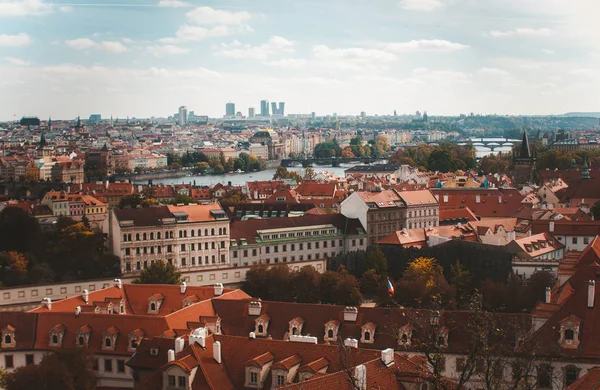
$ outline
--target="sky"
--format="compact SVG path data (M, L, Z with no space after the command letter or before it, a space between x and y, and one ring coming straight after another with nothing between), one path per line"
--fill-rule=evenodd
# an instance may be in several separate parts
M105 118L170 116L183 104L198 115L223 116L226 102L235 102L237 111L247 114L248 107L260 108L260 100L286 101L286 113L357 115L363 110L369 115L401 114L427 111L430 115L487 114L559 114L571 111L600 111L600 0L218 0L214 1L178 0L87 0L83 3L42 0L0 0L0 120L11 120L26 115L64 119L100 114Z

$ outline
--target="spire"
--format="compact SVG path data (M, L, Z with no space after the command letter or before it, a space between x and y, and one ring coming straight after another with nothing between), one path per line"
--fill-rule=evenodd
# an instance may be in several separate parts
M76 127L79 128L81 127L81 121L79 116L78 115Z
M48 123L48 129L50 132L52 125L51 116L50 118L49 116Z
M587 158L585 158L582 172L582 179L590 179L589 168L587 161Z
M522 140L520 158L531 158L531 154L529 144L527 133L525 130L523 133L523 138Z

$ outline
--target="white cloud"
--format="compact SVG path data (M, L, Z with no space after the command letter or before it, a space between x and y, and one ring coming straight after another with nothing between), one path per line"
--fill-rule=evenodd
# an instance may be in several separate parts
M464 44L438 39L423 39L419 40L413 40L405 42L391 42L383 43L379 46L385 50L393 52L448 52L462 50L469 48L469 46Z
M100 43L100 46L104 51L117 54L125 52L129 49L121 43L116 41L104 41Z
M74 9L70 6L60 6L59 9L60 12L65 13L69 13Z
M249 11L234 11L220 10L205 6L203 7L198 7L193 10L188 12L186 16L189 20L197 24L206 25L239 25L246 24L253 16Z
M317 45L313 47L313 52L317 60L323 59L326 60L330 59L343 61L362 62L362 63L369 62L391 62L397 59L396 55L393 54L386 51L376 49L354 48L330 48L325 45Z
M207 28L208 27L186 25L182 25L176 33L176 37L172 38L162 38L158 40L161 43L174 43L182 41L200 41L212 37L222 37L234 34L234 33L230 27L225 25L216 26Z
M444 6L444 2L441 0L401 0L399 4L402 9L413 11L431 11L440 8Z
M160 0L157 5L160 7L164 7L177 8L187 7L191 6L191 4L183 1L177 0Z
M266 65L275 67L286 68L299 68L303 67L307 64L308 60L301 58L285 58L280 60L268 61L264 62Z
M97 49L102 50L109 53L115 54L119 54L128 51L128 48L120 42L116 41L109 41L95 42L94 40L87 38L77 38L79 39L69 40L65 41L65 44L69 47L76 50L86 50Z
M95 47L96 43L92 40L87 38L80 38L76 39L70 40L65 41L65 44L69 47L76 50L87 50L92 48Z
M496 68L492 68L484 67L480 69L479 68L478 72L483 75L496 76L501 76L505 77L506 76L510 76L510 74L508 71Z
M525 27L521 28L517 28L513 30L502 31L496 30L489 31L489 35L493 37L499 37L520 36L524 36L539 37L548 36L553 34L553 30L546 28L540 28L536 29L534 28Z
M189 53L190 49L176 46L172 45L158 45L154 46L148 46L147 51L151 54L158 57L162 57L175 55L179 55Z
M542 53L543 51L546 55L547 54L551 55L556 53L554 52L556 51L547 49L542 49Z
M5 47L14 47L27 45L31 43L31 39L29 35L25 33L18 33L20 34L12 35L4 34L0 34L0 47L4 46Z
M0 0L0 16L18 16L37 15L50 12L52 11L53 7L52 5L42 0Z
M5 60L11 64L17 66L27 66L31 65L31 63L27 61L18 58L10 57L5 57Z
M263 60L272 55L279 53L289 53L293 52L295 43L279 36L273 36L264 44L254 46L252 45L242 45L240 42L236 41L230 44L222 44L220 48L216 53L217 55L239 59L248 59Z

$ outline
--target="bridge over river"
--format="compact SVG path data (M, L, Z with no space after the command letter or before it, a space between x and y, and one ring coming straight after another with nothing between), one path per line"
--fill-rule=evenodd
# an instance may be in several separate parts
M330 165L333 167L338 167L342 164L358 163L369 164L379 162L384 162L388 160L386 158L364 157L345 158L339 157L332 157L328 158L301 158L289 159L291 158L281 160L281 166L286 167L301 166L305 168L310 167L314 165Z

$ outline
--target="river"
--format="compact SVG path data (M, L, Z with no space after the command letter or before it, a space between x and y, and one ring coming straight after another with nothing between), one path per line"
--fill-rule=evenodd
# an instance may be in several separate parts
M176 178L156 179L152 180L152 184L184 184L207 185L212 186L218 183L226 184L230 181L232 185L242 185L250 181L265 181L272 180L276 169L272 168L256 172L238 173L219 175L194 175ZM314 165L313 170L317 173L326 171L341 177L345 176L344 171L349 168L357 164L341 164L341 167L321 166ZM305 169L301 167L291 167L287 170L303 173ZM143 181L135 181L134 184L148 184L147 180Z

